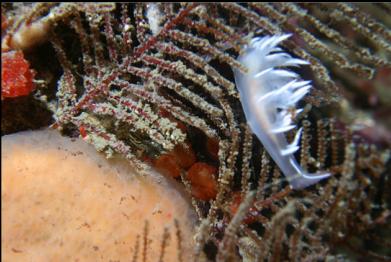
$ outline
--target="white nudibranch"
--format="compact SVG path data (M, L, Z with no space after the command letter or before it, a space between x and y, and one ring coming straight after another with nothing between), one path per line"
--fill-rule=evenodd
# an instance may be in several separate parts
M301 81L298 74L280 67L305 65L310 64L304 60L293 58L276 45L291 36L285 33L284 35L268 36L253 39L238 60L250 70L246 75L237 69L234 69L234 75L236 84L239 91L242 105L247 121L253 132L258 137L269 154L273 159L294 189L304 188L330 176L330 173L307 173L298 163L293 155L299 148L299 142L302 129L298 130L292 143L288 144L284 132L294 129L295 125L292 122L292 115L288 110L295 107L296 103L307 94L311 87L310 81ZM295 109L298 114L302 109Z

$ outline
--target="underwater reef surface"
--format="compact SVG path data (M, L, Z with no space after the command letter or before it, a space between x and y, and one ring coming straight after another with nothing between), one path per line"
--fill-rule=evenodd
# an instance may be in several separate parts
M179 182L187 193L197 214L195 259L215 261L312 261L316 260L385 261L390 260L390 207L391 91L391 32L391 6L386 3L365 4L221 3L125 4L103 3L39 3L33 4L3 3L2 8L2 58L12 52L23 52L28 67L23 74L6 80L12 90L22 75L26 87L34 87L30 94L14 91L20 97L2 97L2 135L48 126L69 137L81 137L109 158L122 157L141 174L148 175L153 168ZM284 135L292 143L298 130L302 130L298 150L293 156L302 168L310 172L329 172L331 176L307 188L294 190L247 123L234 77L234 69L244 74L252 70L238 60L253 38L292 33L290 38L278 44L279 50L310 64L288 69L304 80L311 80L312 89L296 104L302 111L289 117L296 127ZM32 83L28 83L26 73L34 70Z

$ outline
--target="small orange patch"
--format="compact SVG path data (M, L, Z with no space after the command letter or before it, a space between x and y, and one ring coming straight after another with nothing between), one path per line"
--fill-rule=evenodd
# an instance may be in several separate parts
M212 199L216 197L217 191L217 184L214 177L217 171L215 167L202 162L197 162L188 170L187 177L191 183L192 187L192 192L193 196L199 199L207 201Z
M212 159L217 161L218 159L219 143L218 139L214 138L209 138L207 139L207 143L206 145L208 154L210 155Z
M81 138L85 138L87 135L87 133L84 126L80 126L79 129L80 135L83 137Z
M181 168L187 169L191 167L196 161L196 157L195 154L192 149L191 144L188 143L184 144L176 145L172 153L178 164Z
M154 161L154 165L156 169L165 175L168 176L175 178L180 176L180 168L174 156L170 154L162 154Z
M237 212L240 205L242 201L243 200L241 195L240 192L235 192L233 197L233 201L230 206L230 208L232 216ZM250 208L246 216L243 221L244 223L249 224L254 222L258 219L256 219L257 213L257 209L254 207L250 207Z

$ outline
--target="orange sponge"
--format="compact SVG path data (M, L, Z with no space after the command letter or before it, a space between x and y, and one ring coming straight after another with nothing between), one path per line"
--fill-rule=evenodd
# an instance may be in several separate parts
M151 177L140 177L122 160L107 160L91 146L78 139L74 140L60 136L56 131L36 131L16 134L2 137L2 261L131 261L135 254L141 261L145 253L145 261L157 261L161 255L162 243L165 230L171 235L166 240L163 261L186 261L192 257L194 228L196 216L186 198L172 183L159 174L151 173ZM179 222L180 237L178 237L174 219ZM145 221L148 221L148 233L144 239ZM147 243L145 252L143 244Z

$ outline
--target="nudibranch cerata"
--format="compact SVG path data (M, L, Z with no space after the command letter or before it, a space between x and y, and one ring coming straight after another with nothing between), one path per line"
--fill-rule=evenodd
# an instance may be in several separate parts
M299 142L302 129L298 130L292 143L288 143L284 133L297 127L292 123L292 115L289 110L295 107L296 103L307 94L311 87L310 81L302 81L298 74L282 68L288 66L297 66L310 64L303 60L292 57L277 46L281 42L291 36L290 33L281 35L269 36L252 39L249 45L239 57L238 60L249 69L248 73L243 73L237 69L234 69L234 74L236 85L239 91L242 105L247 121L253 132L259 139L264 147L286 177L293 189L300 189L314 184L321 180L330 176L330 174L325 172L315 173L308 173L300 166L293 155L299 148ZM302 109L296 109L296 114L302 111Z

